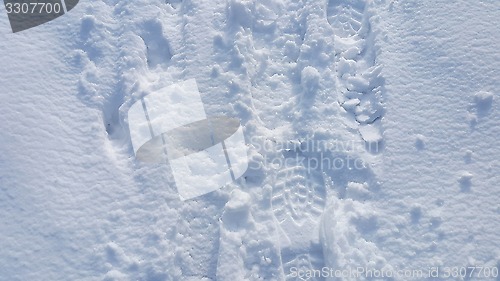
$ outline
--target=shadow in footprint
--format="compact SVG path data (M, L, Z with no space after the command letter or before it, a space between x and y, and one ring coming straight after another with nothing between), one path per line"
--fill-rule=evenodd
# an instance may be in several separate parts
M169 42L164 35L163 28L160 22L156 20L150 20L143 23L142 27L143 31L140 36L143 40L147 50L147 62L149 68L155 68L159 66L167 67L169 62L172 58L172 54Z
M100 35L103 29L103 26L97 23L95 17L90 15L86 15L81 19L80 32L79 44L82 51L84 51L90 61L98 61L103 55L103 53L96 42L102 39Z

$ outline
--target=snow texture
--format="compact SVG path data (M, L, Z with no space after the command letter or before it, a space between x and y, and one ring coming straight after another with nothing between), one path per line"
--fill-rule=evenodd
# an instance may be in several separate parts
M500 166L499 54L500 1L312 0L188 0L82 1L68 13L42 25L13 34L3 5L0 9L1 58L0 115L0 280L425 280L422 276L401 276L401 270L429 272L430 268L441 267L441 276L428 280L446 280L444 268L482 267L494 270L500 268L500 211L498 186ZM238 179L206 194L182 202L170 160L147 164L135 158L136 142L145 142L149 132L137 130L133 106L146 96L195 78L205 115L239 119L247 147L248 169L241 150L232 153ZM332 273L359 269L393 273L392 277L377 278L364 275L336 276ZM186 108L174 118L190 120L200 111ZM452 279L456 280L496 280L500 277L479 275ZM149 107L173 110L180 108L154 102ZM177 92L160 97L175 102ZM205 162L197 162L201 173L207 173ZM205 184L198 179L188 178L195 185ZM130 137L135 131L144 138ZM316 274L325 268L329 274Z

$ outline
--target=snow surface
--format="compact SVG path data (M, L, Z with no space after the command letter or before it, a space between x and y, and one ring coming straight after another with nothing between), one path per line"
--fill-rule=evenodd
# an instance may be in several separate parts
M490 0L471 1L347 0L220 0L81 1L72 11L50 22L13 35L3 4L0 9L1 62L0 95L0 280L377 280L366 276L304 276L313 269L349 270L359 268L384 271L441 269L441 277L428 280L476 280L483 276L445 278L445 267L500 267L500 177L500 112L499 108L500 70L500 1ZM203 196L184 201L179 198L169 163L149 164L135 160L126 112L144 95L191 78L196 79L207 116L222 115L240 119L248 147L249 169L235 182ZM422 280L427 278L395 275L378 280ZM483 280L500 280L493 276Z

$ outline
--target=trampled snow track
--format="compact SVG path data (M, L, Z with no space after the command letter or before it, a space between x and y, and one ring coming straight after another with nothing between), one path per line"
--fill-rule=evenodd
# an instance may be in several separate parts
M276 2L250 4L241 1L196 2L192 1L172 2L166 3L124 2L107 5L107 13L119 16L104 26L90 16L82 20L82 26L90 36L82 41L82 48L88 57L81 83L81 97L91 105L102 107L104 122L117 154L125 158L132 153L127 137L127 129L123 119L130 105L146 93L181 80L196 77L207 114L228 114L240 117L249 137L271 134L277 141L300 140L314 135L320 130L320 139L341 137L349 131L342 129L341 110L337 102L346 98L336 93L357 79L332 79L346 54L338 49L347 46L343 39L335 49L338 38L356 38L354 48L365 44L358 34L351 35L327 23L327 8L317 2L291 3L292 11L282 12L283 5ZM113 269L133 278L151 274L175 279L180 278L230 280L231 272L236 272L248 279L282 280L291 278L291 268L318 269L325 265L319 235L320 219L329 196L342 195L348 180L337 174L299 165L288 166L277 172L267 166L234 185L196 199L180 203L166 164L151 167L129 162L136 170L135 177L144 195L138 200L153 199L149 204L170 214L169 218L159 219L153 228L155 233L166 231L163 244L151 244L153 249L166 251L135 272L128 269L130 264L113 263ZM230 188L243 189L250 195L250 211L246 226L235 229L230 217L232 203L225 206ZM350 74L359 73L371 85L377 81L378 68L367 66L367 56L358 55ZM227 259L239 251L240 242L246 251L239 264ZM109 248L134 253L132 249L116 240ZM359 34L363 30L356 25L358 14L353 14L350 21ZM116 51L104 59L98 55L107 48ZM266 157L277 159L283 157L284 150L274 155L264 152ZM373 98L360 99L370 106ZM358 123L369 124L378 118L373 115L371 120ZM99 39L104 39L108 46L100 46ZM99 77L100 72L114 75ZM155 13L146 12L144 4ZM153 210L155 218L163 216ZM158 267L159 263L168 264L165 268ZM235 231L240 238L233 240Z
M270 134L277 143L296 142L347 141L359 138L357 128L345 130L342 119L355 115L343 114L339 104L343 97L335 83L342 83L337 79L332 79L336 74L338 54L334 47L335 28L331 27L327 20L327 4L315 1L293 2L286 4L274 2L255 2L232 1L229 9L231 13L228 22L235 21L222 41L227 45L236 41L237 67L229 61L226 71L241 75L239 81L251 90L252 97L256 131ZM325 264L318 230L320 226L322 213L328 201L337 202L329 197L346 196L346 186L358 182L373 186L373 178L368 168L354 172L344 166L334 171L329 167L322 169L306 167L296 162L296 165L284 166L278 171L266 166L267 177L262 185L271 185L270 210L273 214L277 229L257 243L264 245L273 236L280 249L261 247L268 249L263 259L271 259L270 263L254 263L252 267L245 269L251 281L271 276L271 280L295 279L292 268L303 270L319 269ZM340 159L344 163L354 160L344 151L324 152L330 163ZM275 154L263 151L263 157L282 163L287 150L282 150ZM295 152L303 158L318 158L322 155L296 148ZM279 253L281 274L277 274L267 268L275 265L276 249ZM223 222L220 227L224 237L230 237L231 230ZM271 218L264 216L255 219L255 223L268 224ZM221 244L225 250L221 255L230 253L227 238ZM286 5L290 10L285 13L280 5ZM219 263L220 268L232 266L228 264ZM234 242L233 249L238 249L238 243ZM244 233L237 237L247 237ZM269 182L269 176L275 180Z
M235 51L240 56L228 63L225 71L239 75L238 81L250 90L252 98L252 115L256 134L270 135L279 142L286 142L291 139L298 139L314 132L314 128L329 123L326 127L335 126L334 116L320 116L325 111L336 112L325 103L331 102L335 106L331 85L327 77L333 73L333 43L333 39L317 40L316 33L328 32L329 26L326 20L326 10L318 11L315 3L304 4L293 1L289 3L231 1L228 9L229 15L228 21L234 25L228 27L226 36L220 40L228 45L232 42L236 42ZM271 171L269 167L263 167L267 172L267 176L257 190L249 190L253 196L262 196L262 187L270 187L269 207L267 216L257 216L258 211L254 211L255 223L265 225L276 224L267 236L263 236L256 241L264 249L268 249L267 254L246 253L250 256L255 255L267 260L267 257L280 257L279 268L276 268L275 259L271 258L269 263L252 262L250 267L245 269L249 280L281 280L290 278L290 267L322 268L323 260L318 231L319 221L326 199L324 185L316 175L312 177L303 166L298 165L293 167L286 167L281 171ZM294 180L300 190L312 195L313 202L295 205L284 196L293 195L297 190L290 186ZM280 159L284 151L280 151L275 154L263 150L265 158ZM220 229L226 238L231 232L223 222ZM269 240L280 248L265 247ZM221 241L225 253L228 253L227 241ZM314 25L320 21L322 29L318 32ZM294 226L279 224L279 219L286 224L293 222ZM229 264L219 263L220 268L232 266ZM241 61L241 65L234 65L234 61ZM294 212L295 222L290 221ZM317 54L324 55L318 60ZM303 241L299 241L299 236L304 237ZM285 5L289 11L283 12ZM238 249L239 245L235 244L233 248ZM269 215L274 213L276 218ZM312 210L308 206L317 208ZM308 30L310 35L306 37Z

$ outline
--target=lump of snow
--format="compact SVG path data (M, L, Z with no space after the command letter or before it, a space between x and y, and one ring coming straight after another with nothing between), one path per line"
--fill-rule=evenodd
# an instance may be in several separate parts
M361 53L361 49L359 47L355 46L352 47L343 52L342 53L342 57L346 59L350 59L353 60Z
M415 147L419 150L423 150L425 147L425 142L426 140L424 136L419 134L416 135Z
M491 108L493 100L493 94L490 92L482 91L475 93L474 100L478 112L487 112Z
M240 190L236 189L231 193L231 198L229 201L225 206L225 210L232 211L237 211L244 210L249 208L251 203L251 198L249 194Z
M347 78L347 83L348 89L352 91L363 92L367 91L370 84L368 80L360 76L351 76Z
M380 150L379 144L381 146L383 139L380 128L378 122L376 122L372 124L360 125L359 130L361 136L365 142L368 150L373 153L378 153Z
M301 75L301 84L304 90L308 93L313 93L318 89L319 85L320 75L317 69L311 66L307 66L302 70Z
M346 196L349 198L357 200L365 200L371 198L368 183L364 182L363 183L355 182L348 182L346 189Z
M462 172L460 177L458 181L460 183L460 187L462 192L466 192L470 191L472 184L472 179L473 175L469 172Z
M225 205L222 217L224 224L228 230L235 231L248 225L249 219L250 208L252 200L251 196L247 193L241 190L235 189L231 194L231 199Z
M342 76L346 73L351 73L354 69L354 65L352 60L348 60L342 57L341 57L337 63L337 71L339 76Z
M342 107L347 110L352 110L357 106L360 104L360 100L356 98L355 98L347 101L342 104Z
M287 40L287 41L284 46L284 54L286 58L287 58L291 61L295 61L298 57L300 53L300 49L295 42L291 40Z
M469 119L471 126L475 126L478 122L480 117L484 117L484 116L488 115L493 103L493 93L484 91L479 91L474 95L474 99L472 104L468 107L469 115Z

